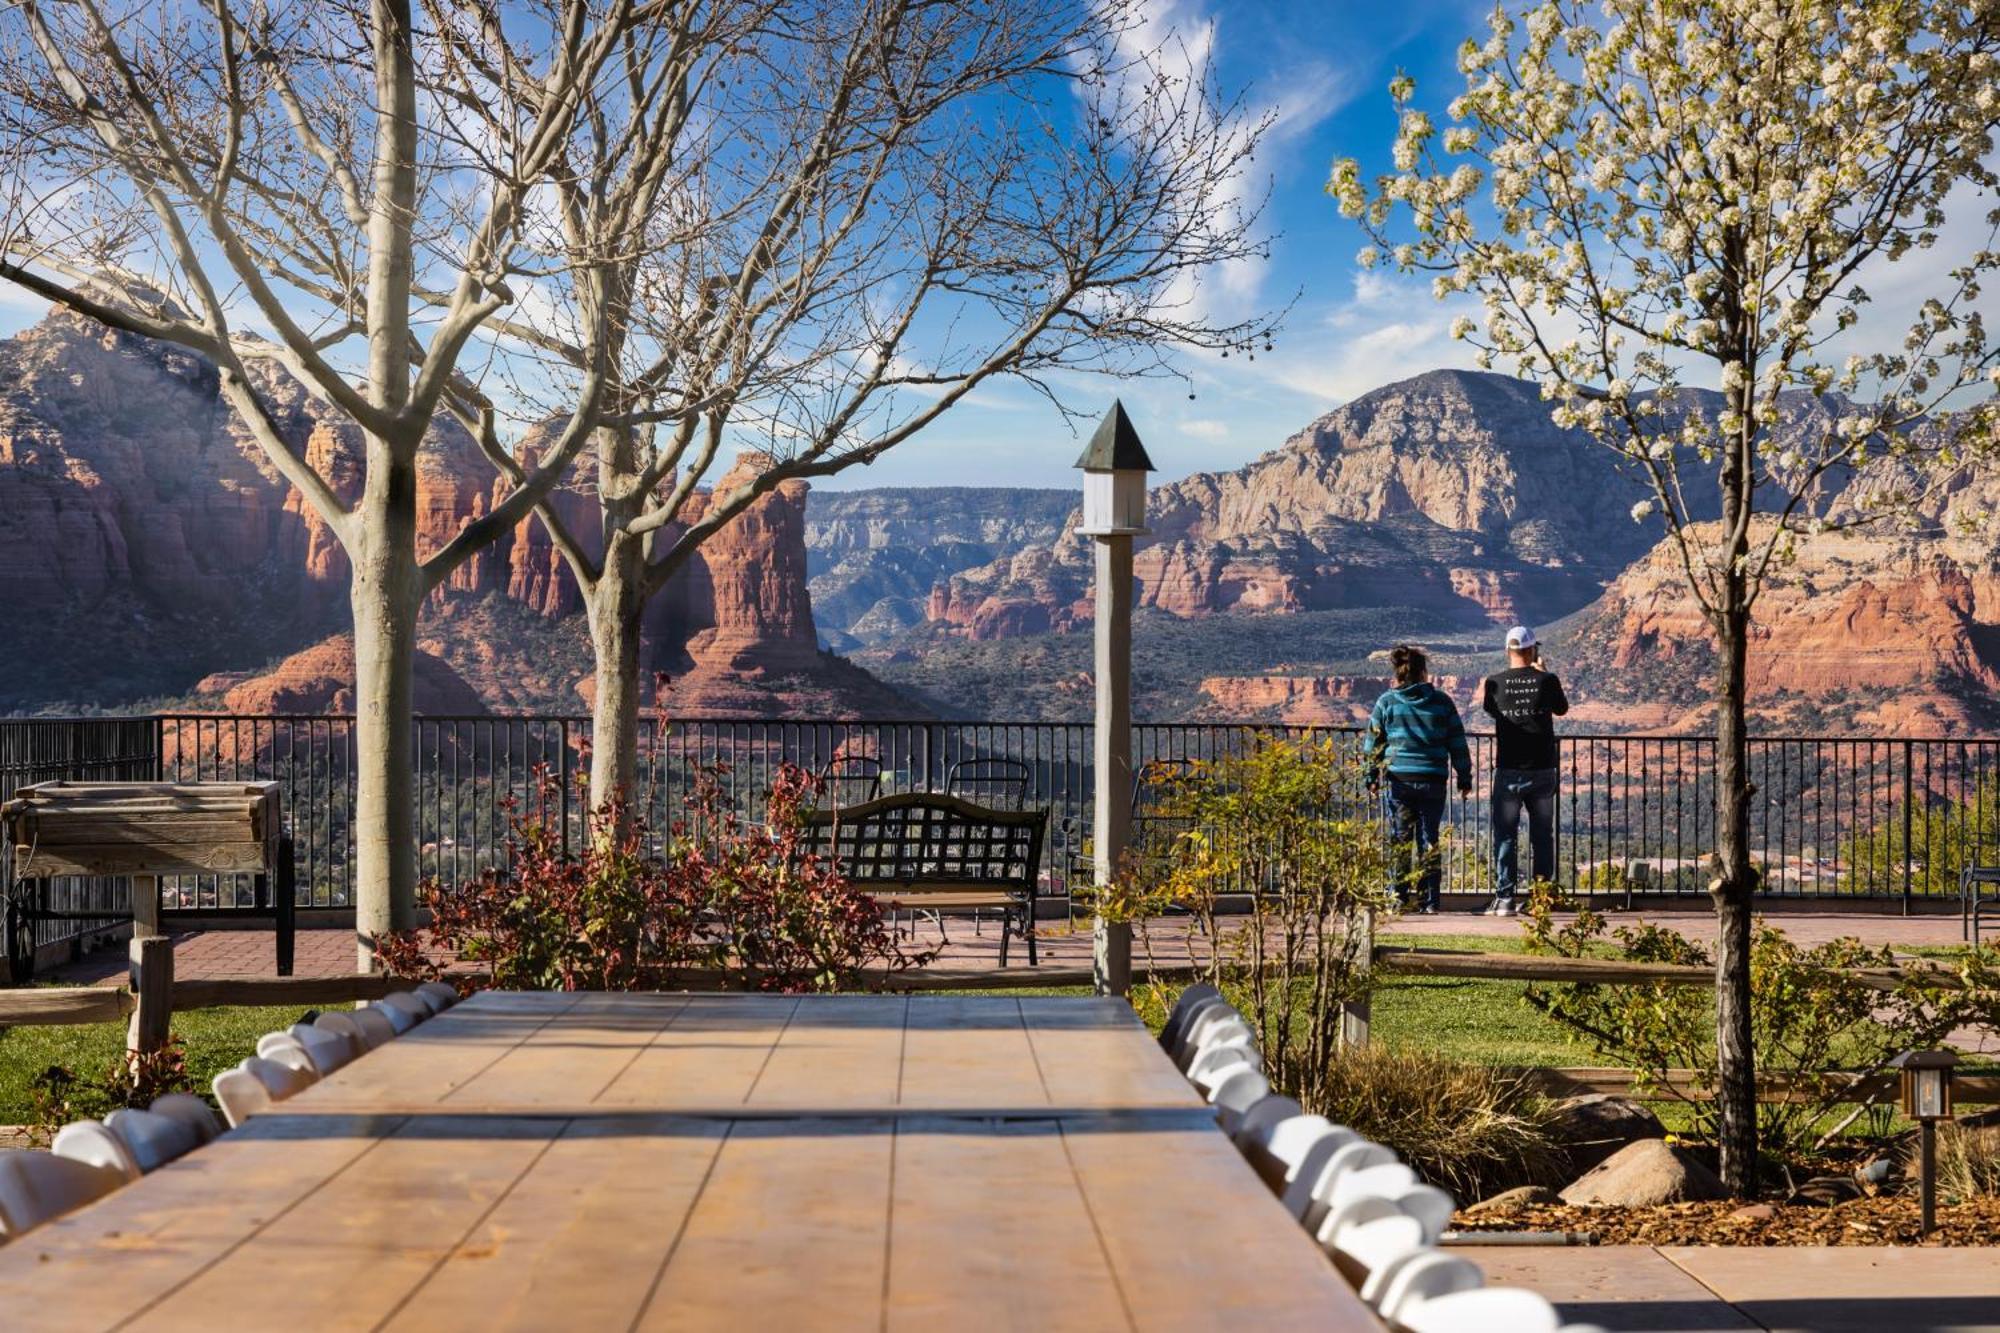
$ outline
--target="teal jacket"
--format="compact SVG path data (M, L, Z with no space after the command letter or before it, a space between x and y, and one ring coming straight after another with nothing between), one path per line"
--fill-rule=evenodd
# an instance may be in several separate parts
M1368 729L1368 766L1371 777L1378 777L1384 768L1396 776L1436 780L1446 779L1449 770L1455 770L1461 783L1471 782L1471 760L1462 720L1450 697L1426 681L1390 689L1379 697L1371 713Z

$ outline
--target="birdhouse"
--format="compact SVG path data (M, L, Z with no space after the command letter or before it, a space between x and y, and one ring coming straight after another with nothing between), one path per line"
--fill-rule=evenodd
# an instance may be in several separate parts
M1085 474L1080 534L1096 537L1139 534L1146 530L1147 474L1154 468L1121 402L1114 401L1076 465Z

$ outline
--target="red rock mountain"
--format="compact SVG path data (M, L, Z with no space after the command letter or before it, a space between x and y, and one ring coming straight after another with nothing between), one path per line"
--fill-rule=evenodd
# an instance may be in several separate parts
M0 346L0 621L37 626L0 649L0 709L125 702L182 694L205 676L198 698L239 710L331 708L352 685L351 645L336 634L345 619L346 557L329 530L280 476L219 398L214 368L201 358L56 312ZM784 710L791 689L836 712L883 708L891 693L863 673L818 652L806 579L803 483L768 496L705 544L691 568L659 597L648 625L647 667L675 675L674 706L705 710ZM577 681L588 674L576 586L536 520L461 565L429 613L426 711L478 711L482 704L575 708ZM418 473L419 550L428 554L493 505L505 489L466 431L440 419L425 442ZM359 489L359 435L272 363L252 363L261 394L293 446L348 499ZM565 491L556 501L580 539L591 541L598 520L589 496ZM525 611L470 616L465 608L498 599ZM509 678L527 675L548 687L524 697ZM241 668L281 657L279 665L250 678ZM549 678L552 659L569 663L568 679ZM744 458L726 483L761 461Z
M1583 606L1649 542L1628 518L1639 485L1608 466L1601 449L1578 432L1556 428L1534 387L1502 376L1437 370L1375 390L1319 419L1280 448L1233 472L1203 473L1155 488L1149 512L1150 534L1135 557L1141 604L1184 617L1230 612L1286 612L1371 607L1413 608L1494 623L1555 618ZM1038 544L940 583L931 597L929 616L977 640L1072 627L1088 619L1088 544L1073 538L1073 524L1060 540Z

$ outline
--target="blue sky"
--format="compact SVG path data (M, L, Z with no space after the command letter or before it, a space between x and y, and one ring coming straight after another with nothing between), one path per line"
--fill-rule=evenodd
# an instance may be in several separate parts
M1269 111L1277 121L1253 168L1271 191L1265 225L1275 236L1270 260L1208 285L1201 296L1219 315L1250 315L1294 304L1276 351L1248 360L1203 354L1178 358L1191 383L1070 377L1063 384L1069 406L1094 416L1122 395L1163 476L1236 466L1268 450L1334 405L1379 384L1465 356L1445 335L1448 319L1421 284L1356 271L1352 257L1364 242L1320 188L1333 157L1352 154L1372 168L1384 162L1395 129L1386 83L1400 66L1437 90L1459 83L1452 54L1465 37L1482 30L1491 0L1404 0L1394 5L1302 0L1144 0L1149 19L1209 45L1226 89L1241 90L1251 115ZM981 392L872 466L820 484L837 487L946 484L1072 486L1079 436L1048 403L1022 386L1002 385ZM0 283L0 336L40 319L46 306Z
M1206 353L1178 358L1193 385L1172 381L1068 380L1071 406L1089 411L1122 397L1163 477L1233 468L1275 447L1319 415L1373 387L1440 365L1471 365L1470 352L1447 336L1451 315L1431 297L1428 280L1406 280L1380 270L1362 273L1352 261L1366 240L1321 190L1334 157L1357 156L1369 175L1385 167L1396 124L1386 85L1399 68L1413 74L1425 91L1447 99L1463 86L1454 55L1466 36L1484 37L1492 0L1400 0L1392 5L1329 0L1151 0L1147 8L1186 33L1207 30L1225 84L1244 91L1249 108L1275 112L1277 124L1255 164L1271 192L1266 225L1276 233L1270 261L1253 273L1247 290L1210 296L1233 313L1292 306L1275 353L1224 359ZM1025 389L1006 387L976 395L921 435L872 465L819 484L837 487L952 484L1070 486L1080 441L1056 411Z

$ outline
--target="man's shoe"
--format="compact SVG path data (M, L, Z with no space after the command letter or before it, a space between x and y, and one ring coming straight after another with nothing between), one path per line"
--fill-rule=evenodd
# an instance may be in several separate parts
M1480 914L1487 916L1495 916L1500 915L1501 911L1502 900L1496 897L1489 904L1487 908L1483 909Z
M1510 899L1502 901L1497 907L1495 915L1503 917L1513 917L1517 915L1518 907L1516 902Z

